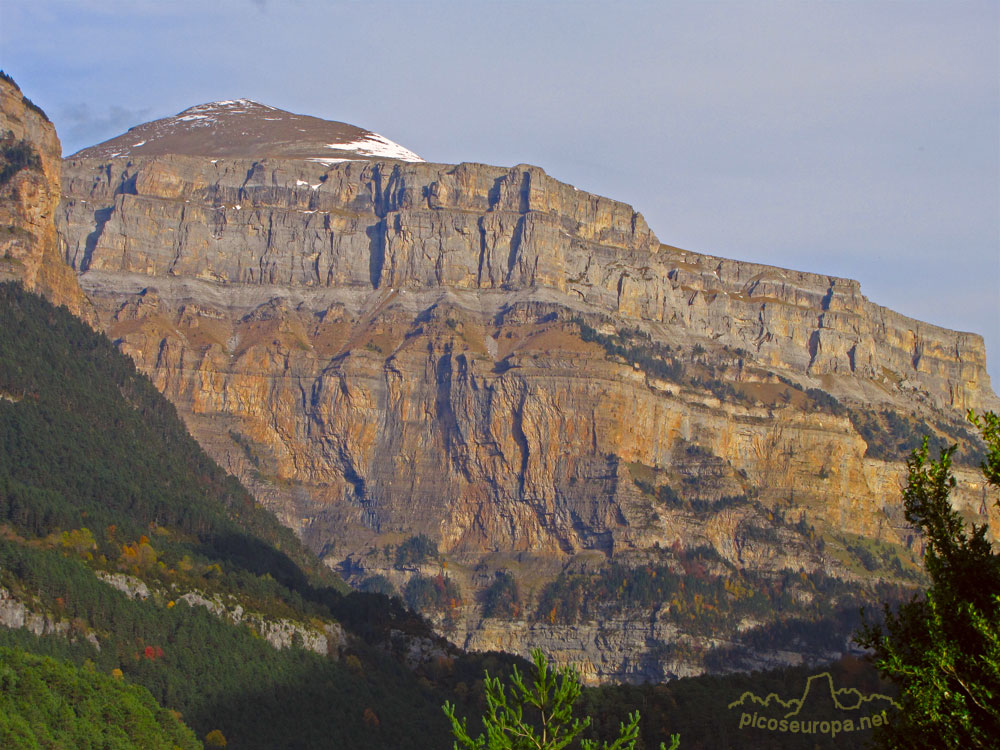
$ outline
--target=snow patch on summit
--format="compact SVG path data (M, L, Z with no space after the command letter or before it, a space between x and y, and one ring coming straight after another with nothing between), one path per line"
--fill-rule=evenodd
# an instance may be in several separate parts
M376 133L372 133L361 139L345 143L336 143L326 144L326 148L344 151L352 151L363 156L367 156L396 159L404 161L417 162L425 161L415 153L396 143Z

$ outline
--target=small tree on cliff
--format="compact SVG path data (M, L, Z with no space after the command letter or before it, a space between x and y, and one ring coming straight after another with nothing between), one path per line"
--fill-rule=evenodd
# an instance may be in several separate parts
M559 750L570 746L590 724L590 719L572 719L572 708L581 691L579 675L571 665L557 671L550 670L548 662L540 648L532 651L535 675L533 683L528 687L515 665L509 697L499 678L491 678L487 672L485 676L487 712L482 718L486 733L474 739L467 733L467 720L455 717L455 706L446 702L443 708L452 724L455 750ZM628 724L621 723L618 738L613 742L600 744L600 750L633 750L639 735L639 712L629 715ZM579 740L580 750L598 750L597 741ZM526 706L538 713L538 722L526 721L523 714ZM670 750L679 748L679 735L673 735Z
M927 543L924 559L931 583L926 595L903 605L894 613L885 607L885 625L866 624L856 640L863 646L873 648L876 667L901 687L900 716L875 738L883 748L994 748L1000 736L1000 557L986 538L987 525L972 525L970 533L948 499L956 481L951 471L951 458L956 446L943 450L938 460L929 460L926 437L921 449L915 450L908 461L909 479L904 494L906 519L922 528ZM980 430L987 447L987 456L981 467L987 484L1000 488L1000 417L990 412L980 418L969 412L969 419Z

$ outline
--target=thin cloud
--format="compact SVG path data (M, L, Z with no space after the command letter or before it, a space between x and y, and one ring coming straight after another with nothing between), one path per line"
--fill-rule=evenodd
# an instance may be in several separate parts
M147 120L150 111L148 107L134 109L115 104L95 112L88 103L79 102L62 107L59 111L59 129L66 153L73 153L85 147L99 143L114 137L129 129Z

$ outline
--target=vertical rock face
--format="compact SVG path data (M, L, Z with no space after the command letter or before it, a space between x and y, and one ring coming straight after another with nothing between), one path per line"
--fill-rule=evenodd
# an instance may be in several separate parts
M981 338L909 319L868 301L853 281L701 255L662 245L634 208L557 182L538 168L359 160L329 164L307 159L135 154L129 157L67 159L59 218L67 257L94 301L101 325L177 405L201 443L333 564L358 583L378 574L401 588L413 577L442 570L402 565L393 550L415 533L432 538L462 592L437 614L458 643L525 651L537 642L580 662L591 680L656 678L706 668L710 648L730 647L774 617L737 608L745 589L775 579L787 587L786 612L804 612L825 596L782 571L835 575L865 590L874 576L905 581L920 546L900 514L901 460L918 431L975 448L961 421L965 408L996 408ZM601 594L606 604L563 616L557 587L616 566L632 571L681 571L717 582L729 620L707 641L685 619L703 600L616 605L626 588ZM511 628L483 616L493 573L502 568L512 571L521 591ZM961 469L969 488L955 500L968 516L1000 525L972 470ZM756 665L829 654L830 648L800 643L762 655ZM711 549L711 561L689 558L691 549Z
M755 362L813 376L842 375L877 381L889 372L924 392L939 405L961 409L993 403L981 336L954 332L902 316L867 300L854 281L685 252L660 244L639 213L624 204L580 192L527 165L510 169L467 164L455 166L362 161L328 166L292 160L222 160L169 155L115 160L74 159L67 162L66 201L62 215L68 241L67 260L78 270L204 279L225 284L305 288L506 290L549 289L596 310L630 319L665 325L748 350Z
M0 167L3 171L0 183L0 279L18 279L30 290L43 294L56 304L65 304L73 313L92 319L92 313L72 270L65 264L54 222L60 199L61 149L55 129L43 112L27 99L10 77L0 74Z

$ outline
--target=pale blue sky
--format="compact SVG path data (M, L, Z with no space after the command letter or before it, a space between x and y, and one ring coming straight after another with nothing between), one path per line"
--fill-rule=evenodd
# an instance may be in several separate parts
M742 2L436 1L180 0L0 0L0 64L54 120L67 153L118 134L133 125L207 101L245 97L293 111L341 120L375 130L435 162L536 163L558 179L635 205L663 242L708 253L859 279L868 298L925 321L985 335L995 390L1000 379L1000 2L984 2Z

